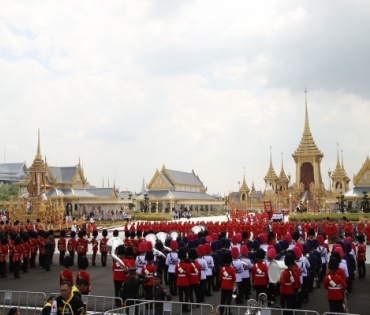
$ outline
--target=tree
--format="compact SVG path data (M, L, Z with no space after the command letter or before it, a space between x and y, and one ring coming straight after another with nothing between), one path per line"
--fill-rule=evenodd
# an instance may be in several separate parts
M346 198L345 200L344 195L339 196L341 197L336 197L338 200L339 201L335 203L338 205L338 209L343 213L344 213L347 207L345 203L346 202Z
M1 184L0 187L0 201L10 201L11 199L16 200L18 197L18 190L16 186L12 184Z
M364 195L361 202L362 208L365 213L369 213L370 211L370 202L369 202L370 200L368 196L368 193L365 191L363 191L363 195Z

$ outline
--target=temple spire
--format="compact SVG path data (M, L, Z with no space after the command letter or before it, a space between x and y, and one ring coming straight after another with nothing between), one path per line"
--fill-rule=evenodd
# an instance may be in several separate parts
M340 166L339 153L339 143L337 143L337 163L336 167L338 168L342 167Z
M40 129L38 129L38 140L37 151L36 158L34 159L41 160L42 160L41 152L40 143Z

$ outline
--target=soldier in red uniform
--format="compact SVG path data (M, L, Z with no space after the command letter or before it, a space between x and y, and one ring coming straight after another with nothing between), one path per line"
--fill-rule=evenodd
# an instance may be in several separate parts
M88 247L88 240L84 238L84 233L83 231L79 231L78 236L79 237L76 243L76 249L78 256L78 261L77 261L79 270L80 269L82 269L81 264L81 258L85 256L86 256L87 251Z
M153 251L150 250L146 252L145 257L146 264L142 267L141 272L142 276L143 275L150 280L149 281L143 284L145 300L152 300L153 298L153 276L156 271L157 271L155 265L153 264L154 258L154 256Z
M179 298L179 302L185 302L185 304L182 304L182 312L190 312L190 310L186 303L189 302L189 281L190 273L188 264L185 262L186 256L186 252L185 248L180 248L179 250L178 257L180 261L175 267L176 285L178 288Z
M345 281L339 276L336 273L339 267L339 261L334 257L332 257L329 262L329 269L331 272L331 274L326 276L324 280L324 288L328 290L327 294L327 298L329 302L330 312L343 312L343 307L344 291L347 286Z
M198 256L196 251L193 247L188 253L189 259L190 259L189 268L189 294L190 302L194 304L193 293L194 292L196 300L197 304L198 303L200 302L199 295L199 288L201 271L201 267L199 263L196 260Z
M120 297L120 292L123 282L127 280L129 277L128 268L134 266L130 260L124 258L125 256L125 249L124 245L119 245L117 248L117 255L121 260L124 264L124 266L119 262L117 260L113 260L112 268L113 272L113 277L115 293L115 297ZM121 307L121 301L120 299L116 299L116 305L117 307Z
M101 255L101 262L102 266L107 266L107 251L108 253L107 246L108 239L107 236L108 234L106 229L105 228L102 232L102 234L103 238L100 241L99 248Z
M223 305L231 305L232 297L232 293L234 289L234 284L236 280L235 272L234 268L230 266L232 262L232 257L230 253L226 252L225 254L224 252L222 259L223 259L224 267L221 268L220 271L219 275L221 291L221 297L220 304ZM223 315L224 311L224 307L220 307L220 315Z
M73 264L73 260L71 256L65 256L64 260L63 261L63 266L66 268L60 272L60 284L61 284L68 281L72 286L73 284L73 274L70 268Z
M29 238L28 234L24 234L23 237L21 245L23 253L23 263L22 265L23 273L27 273L28 271L29 260L31 252L31 247L29 242Z
M293 266L295 266L295 261L293 255L288 253L285 257L284 261L288 269L285 269L281 275L280 282L280 295L281 295L280 299L281 308L294 309L295 295L295 289L299 284L300 280L299 279L299 275L293 271ZM288 312L284 312L284 314L288 314Z
M74 264L74 259L76 248L76 244L77 242L75 238L76 234L76 232L75 231L71 231L70 235L70 239L68 241L67 246L69 254L72 260L72 267Z
M94 229L92 233L93 237L90 242L92 245L92 252L93 250L92 259L92 266L96 266L96 259L98 248L98 241L97 239L98 235L98 231Z
M38 250L38 247L37 234L34 230L29 233L30 237L30 241L29 239L31 253L30 262L30 266L31 268L35 268L36 266L36 258Z
M87 282L87 284L81 292L82 295L89 295L91 291L91 284L90 275L86 270L89 264L86 256L84 256L80 258L80 265L82 270L77 273L76 276L76 283L81 278L85 278Z
M357 249L357 257L358 277L359 279L364 278L365 278L366 272L365 262L366 260L366 245L364 244L365 240L364 236L363 235L359 235L358 237L359 245Z
M0 253L0 274L1 278L5 278L6 277L7 267L8 246L8 242L5 236L1 238Z
M42 268L45 268L45 246L47 239L46 239L47 237L46 232L42 230L41 229L38 233L39 235L37 241L38 241L39 253L39 263Z
M64 260L65 254L67 247L67 242L65 236L66 236L66 232L65 230L61 230L60 235L60 237L57 244L60 255L59 256L59 264L62 265Z
M252 270L252 275L253 283L255 287L256 291L256 300L258 300L258 297L260 293L266 293L267 291L267 286L269 282L268 271L266 264L262 263L265 257L265 252L263 249L259 248L256 253L255 256L257 262L253 265Z
M17 237L14 242L14 246L12 250L12 260L13 264L14 278L20 278L19 274L21 262L22 260L22 255L23 251L21 245L20 247L21 241L22 240L18 237Z

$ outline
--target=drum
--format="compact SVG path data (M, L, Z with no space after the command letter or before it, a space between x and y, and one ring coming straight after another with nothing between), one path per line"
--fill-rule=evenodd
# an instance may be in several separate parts
M203 231L202 226L193 226L190 231L190 232L194 234L198 234L198 233Z
M179 232L174 230L174 231L169 232L168 235L171 239L172 237L172 240L178 240L176 239L180 236Z
M151 242L154 248L155 244L156 240L157 240L157 236L155 234L151 233L149 235L148 233L145 237L145 240Z
M167 237L167 233L163 232L158 232L156 235L157 239L161 241L164 246L165 242L165 241Z
M281 273L280 267L277 261L274 260L270 262L268 268L268 275L271 283L276 283L279 281Z

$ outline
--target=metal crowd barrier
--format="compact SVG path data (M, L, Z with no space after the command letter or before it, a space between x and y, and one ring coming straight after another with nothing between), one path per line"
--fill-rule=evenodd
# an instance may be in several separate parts
M362 315L360 314L346 313L331 312L326 312L322 314L325 315L338 315L342 314L349 315Z
M151 305L153 301L141 301L141 303L138 303L134 305L125 306L123 307L114 309L104 312L104 315L134 315L135 313L135 308L138 308L138 314L145 315L150 315L150 314L154 315L154 310L151 309ZM139 301L141 300L137 300L135 301Z
M5 310L7 310L13 307L22 307L22 314L27 315L39 314L40 310L44 305L46 300L46 294L43 292L19 291L0 290L0 306L2 309L2 313L6 314Z
M194 315L203 314L214 314L214 309L211 304L197 303L184 302L170 301L157 301L159 303L163 304L163 310L165 314L181 314L179 315L186 314ZM143 310L143 315L154 314L153 304L156 301L151 300L152 301L147 300L135 299L127 299L124 304L127 305L127 302L137 303L146 302L151 303L149 311L145 310L142 306L139 311ZM184 312L182 307L187 307L189 310L189 312Z
M123 305L123 301L122 298L118 297L103 296L91 295L81 295L81 299L86 306L86 310L90 313L90 312L97 313L104 312L108 310L111 310L117 307L116 304L116 300L119 300L120 305ZM51 293L48 295L58 296L61 294L59 293Z
M234 315L283 315L287 314L294 315L319 315L319 313L315 311L299 309L294 309L274 308L254 307L250 306L230 305L218 305L216 308L216 314L228 315L232 313ZM221 310L223 311L221 314Z

